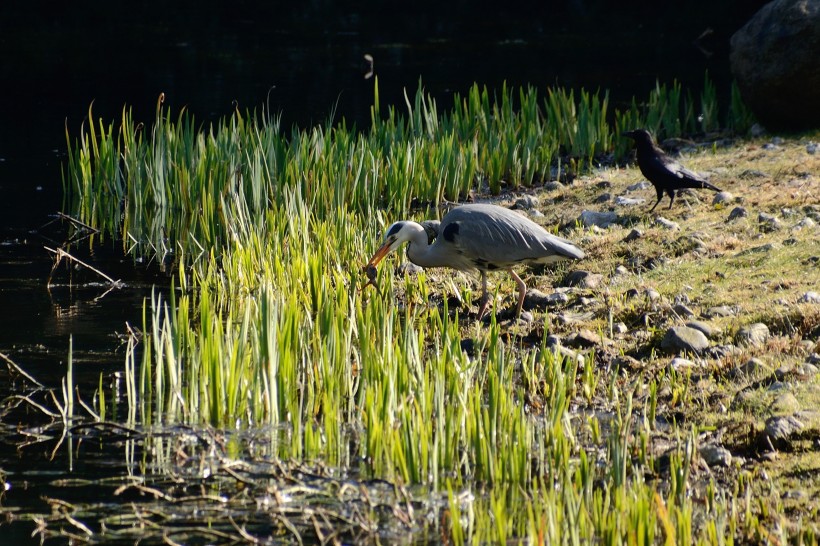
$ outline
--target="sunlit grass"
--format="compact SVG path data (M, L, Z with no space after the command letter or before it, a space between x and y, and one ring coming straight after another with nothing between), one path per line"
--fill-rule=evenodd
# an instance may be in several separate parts
M612 111L607 93L551 89L542 97L532 88L491 92L476 85L444 113L421 86L402 108L380 106L376 83L372 125L366 131L349 130L344 123L284 132L275 117L237 112L212 127L199 127L185 111L174 116L158 102L154 125L140 126L126 109L120 124L85 126L71 148L64 182L73 213L122 242L134 256L155 259L177 271L170 292L156 291L145 306L142 340L129 339L126 358L127 421L134 425L208 424L224 429L273 429L276 458L317 462L365 477L418 486L447 499L441 534L455 543L502 542L648 544L732 543L733 537L768 536L755 510L738 511L746 487L721 497L692 474L697 437L688 426L677 427L666 467L661 469L647 446L655 430L659 388L668 389L671 406L691 402L690 375L671 370L658 373L651 381L596 369L594 359L564 358L547 346L548 319L540 341L525 343L505 333L499 323L473 324L431 301L424 282L398 278L389 266L379 270L379 286L405 289L401 302L393 289L364 290L360 269L386 226L397 217L427 217L416 205L463 199L471 193L526 187L605 161L621 161L629 148L620 131L645 125L663 137L715 130L718 118L714 88L707 80L697 102L677 84L656 86L645 105L634 100L627 111ZM613 313L632 314L634 303L616 302ZM680 280L664 278L657 283L670 291ZM737 128L749 123L739 104Z

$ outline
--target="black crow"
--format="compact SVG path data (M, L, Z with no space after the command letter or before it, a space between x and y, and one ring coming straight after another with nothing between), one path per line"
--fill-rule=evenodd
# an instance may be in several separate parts
M655 144L649 132L643 129L633 130L622 134L636 141L637 162L641 172L655 187L658 200L649 212L654 210L660 202L665 192L670 196L670 210L675 197L675 190L686 188L705 188L718 192L722 190L708 182L700 175L687 169L675 160L664 153L662 149Z

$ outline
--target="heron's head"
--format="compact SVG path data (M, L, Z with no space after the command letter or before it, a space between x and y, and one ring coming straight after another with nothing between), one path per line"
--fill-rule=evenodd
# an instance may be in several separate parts
M648 131L644 129L638 129L631 131L623 132L622 135L628 137L632 139L638 144L645 143L651 145L653 144L652 137Z
M400 247L404 242L411 241L414 233L418 232L421 227L413 222L400 221L391 225L387 230L382 244L373 255L368 263L365 267L375 266L385 257L391 252Z

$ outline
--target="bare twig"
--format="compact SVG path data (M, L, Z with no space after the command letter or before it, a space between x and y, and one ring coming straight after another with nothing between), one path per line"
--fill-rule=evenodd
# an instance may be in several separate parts
M44 385L39 382L26 372L18 365L11 360L6 354L0 352L0 358L6 361L9 366L22 375L27 379L39 387L44 389Z
M60 260L65 257L75 262L80 265L85 267L96 273L110 283L114 287L120 287L121 283L120 280L115 280L94 267L89 265L61 249L53 249L48 247L44 247L46 250L56 254L57 258L54 268L52 270L58 265ZM49 279L49 285L50 283L50 277Z

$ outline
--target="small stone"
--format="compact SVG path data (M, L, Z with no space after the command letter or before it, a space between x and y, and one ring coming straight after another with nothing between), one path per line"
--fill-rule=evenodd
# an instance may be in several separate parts
M550 334L547 338L546 343L548 347L552 347L561 345L563 340L562 341L562 337L556 334Z
M727 344L715 346L710 348L708 352L712 358L724 358L732 356L738 354L742 352L742 350L732 344Z
M675 231L680 229L680 225L673 221L672 221L660 216L656 218L655 223L665 228L666 229Z
M647 189L651 187L651 183L647 181L641 180L643 181L638 182L627 187L626 191L630 192L639 191Z
M601 344L606 344L610 341L587 329L582 329L579 331L571 334L566 338L565 343L567 346L577 348L589 348L597 346Z
M700 447L699 452L704 461L710 467L718 466L729 467L732 461L732 456L729 450L721 446L713 444L709 444Z
M617 196L614 202L616 205L623 206L635 206L640 205L646 202L646 200L642 198L631 198L623 196Z
M792 231L799 231L805 228L811 228L816 226L817 224L811 217L807 216L800 221L792 227Z
M538 207L540 203L538 198L530 195L526 195L516 199L513 208L519 209L528 210L534 209Z
M654 302L659 300L661 296L659 292L656 290L652 288L647 288L644 293L646 297L650 302Z
M600 212L587 210L583 210L578 218L578 220L583 226L588 227L596 226L602 228L606 228L619 222L620 218L616 212Z
M602 274L592 273L588 271L577 270L569 273L564 279L563 283L568 286L577 286L581 288L594 289L598 287L603 281L604 277Z
M775 370L774 373L775 378L779 381L782 381L786 379L786 377L790 375L792 370L789 365L784 364Z
M770 406L770 410L775 414L791 414L795 413L801 409L799 402L795 396L790 392L785 392L776 397Z
M682 303L678 303L672 308L679 316L684 317L691 317L695 315L694 311L693 311L688 307Z
M684 325L690 328L701 331L703 334L709 338L713 338L720 335L722 332L721 330L701 321L689 321Z
M768 243L766 244L749 248L738 253L738 256L743 256L755 254L760 254L767 253L771 252L780 248L780 243Z
M532 209L528 211L529 215L534 218L543 218L544 214L537 209Z
M804 424L794 416L776 416L767 419L765 426L765 432L774 441L787 440L792 436L806 428Z
M413 275L420 273L423 269L423 268L411 262L407 261L398 266L398 272L406 276Z
M562 292L556 292L548 295L536 289L531 289L526 292L523 308L528 310L537 309L544 309L548 307L567 303L569 299L568 295Z
M807 354L811 354L815 347L815 342L811 340L807 339L803 339L798 342L798 346L800 350Z
M738 174L739 178L743 179L764 178L767 176L764 172L754 169L747 169Z
M743 207L738 206L738 207L733 208L728 217L728 221L732 221L739 218L743 218L748 216L748 211Z
M585 361L584 357L576 352L562 345L556 345L551 347L555 354L569 360L573 361L577 361L580 366L584 365Z
M812 154L812 155L818 152L818 144L813 142L811 142L806 145L806 149L807 153Z
M678 371L694 368L696 365L694 361L680 357L676 357L671 360L669 365L673 370Z
M608 203L612 198L612 197L610 193L604 193L595 198L594 202L599 204L604 203Z
M628 330L628 328L625 323L621 322L616 322L618 323L613 324L612 329L613 333L616 334L625 334Z
M670 351L685 350L697 353L701 352L709 346L709 342L705 335L700 331L684 326L669 328L661 341L661 347Z
M778 136L774 136L772 139L772 144L779 146L785 143L783 138Z
M813 364L806 362L797 365L795 371L799 374L805 377L812 377L816 375L819 371L818 367Z
M731 307L723 305L725 306L717 306L709 308L703 315L706 318L724 317L733 316L736 314L736 310Z
M771 372L771 370L760 358L753 357L745 363L737 368L735 369L739 372L745 375L752 376L765 375Z
M624 238L624 242L629 242L642 238L644 234L640 229L634 228L633 228L628 235Z
M755 323L744 327L738 332L737 337L739 342L748 344L754 346L759 346L766 342L770 334L768 327L762 323Z
M820 294L814 291L810 291L805 293L799 298L798 303L805 303L820 304Z
M613 358L612 363L612 367L616 369L624 368L635 371L640 370L646 367L646 364L638 360L633 357L626 355L618 355Z
M770 232L778 230L782 228L782 222L776 217L772 215L766 213L760 212L758 216L758 222L759 222L761 231Z
M623 265L618 265L620 266L617 266L614 272L615 275L620 276L627 275L629 274L629 270Z
M728 203L734 200L734 196L730 192L726 191L720 191L713 197L712 204L716 205Z

